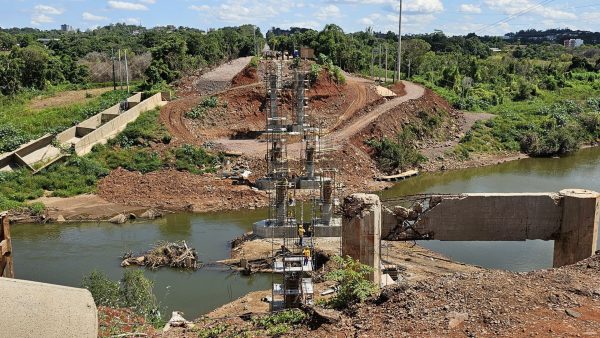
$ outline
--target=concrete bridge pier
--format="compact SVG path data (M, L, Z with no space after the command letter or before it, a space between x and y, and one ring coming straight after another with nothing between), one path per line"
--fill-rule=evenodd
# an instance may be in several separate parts
M369 280L379 286L381 277L380 247L381 235L382 206L378 196L370 194L353 194L345 198L344 203L344 212L342 220L342 256L349 256L374 269L369 276Z
M559 193L562 198L562 219L559 233L554 242L554 250L553 265L556 267L572 264L589 257L595 253L598 233L598 220L600 216L600 194L596 192L592 191L576 189L561 190Z

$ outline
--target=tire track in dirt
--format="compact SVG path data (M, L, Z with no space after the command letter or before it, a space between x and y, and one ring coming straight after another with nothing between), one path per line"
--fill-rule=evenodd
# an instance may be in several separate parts
M230 88L231 82L235 76L239 73L249 64L251 57L247 57L237 59L222 65L202 75L194 85L197 89L199 95L193 95L178 99L169 103L161 109L160 118L161 122L165 125L173 138L180 142L196 144L199 138L191 132L187 127L185 123L185 113L192 107L198 105L203 97L210 95L219 95L230 90L237 90L258 85L261 83L256 83Z
M409 82L403 81L406 91L406 95L392 99L384 103L352 123L323 137L322 143L325 148L334 149L339 149L356 134L362 130L382 115L399 105L409 101L421 98L425 94L425 90L422 86ZM267 143L254 140L232 140L223 138L213 141L223 147L225 151L255 158L263 158L267 148ZM298 157L301 150L301 143L294 143L287 146L287 151L290 158ZM365 106L358 106L359 98L356 104L360 109ZM353 116L354 112L347 116ZM347 109L344 114L348 113Z

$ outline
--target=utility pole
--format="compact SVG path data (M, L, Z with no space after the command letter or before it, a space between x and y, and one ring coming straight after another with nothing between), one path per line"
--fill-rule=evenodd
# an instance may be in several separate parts
M119 74L120 90L123 90L123 83L122 68L121 55L121 51L119 48L118 52L119 70Z
M115 62L114 51L115 50L111 49L112 68L112 70L113 86L113 90L116 91L116 85L115 68Z
M375 51L375 47L373 46L372 50L371 67L371 80L374 80L374 67Z
M129 80L128 63L127 56L127 52L125 49L124 53L125 53L124 59L125 57L125 65L126 81L127 91L129 94Z
M258 56L257 48L256 35L256 27L257 26L253 25L253 34L254 50L254 55L257 56Z
M385 76L384 83L387 83L388 73L388 46L386 42L385 49Z
M382 62L382 46L380 42L379 47L379 67L378 78L379 82L381 82L381 78Z
M399 0L399 23L398 44L398 54L397 73L397 77L398 81L400 81L401 67L401 41L402 13L402 0Z

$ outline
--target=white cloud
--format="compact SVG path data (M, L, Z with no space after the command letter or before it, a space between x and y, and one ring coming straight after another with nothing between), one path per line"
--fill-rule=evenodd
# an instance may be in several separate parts
M338 18L341 17L341 13L340 8L332 4L328 5L320 8L320 9L316 14L315 12L315 17L316 17L322 20L330 20L334 18Z
M217 18L223 21L241 23L255 22L280 16L283 13L289 12L295 5L292 0L265 0L261 1L257 0L252 0L236 1L230 0L225 3L220 5L217 11Z
M535 15L551 19L577 19L577 17L574 13L547 6L539 5L539 3L529 0L484 0L485 4L494 10L496 10L508 15Z
M138 1L144 3L148 4L152 4L156 3L156 0L140 0Z
M403 12L412 13L435 13L444 11L444 6L440 0L415 0L403 3ZM399 4L395 3L394 6L395 9L398 10Z
M142 4L138 3L129 2L123 1L114 1L110 0L112 1L108 1L108 6L113 9L129 10L134 11L143 11L148 10L148 7Z
M459 8L459 11L464 13L475 14L481 13L481 7L480 9L479 5L471 4L461 4Z
M45 5L36 5L33 10L33 14L32 14L30 23L33 25L39 25L45 23L50 23L54 22L53 15L60 15L65 11L51 6Z
M31 19L31 24L35 25L39 25L43 23L50 23L54 22L54 19L51 17L44 14L34 14Z
M55 8L55 7L44 5L36 5L34 8L34 12L41 14L52 15L58 15L62 14L65 10Z
M191 5L189 8L189 9L197 11L205 11L210 9L210 6L206 5Z
M84 12L83 14L82 12L82 19L86 21L101 21L106 20L109 18L102 16L95 15L93 14L88 12Z

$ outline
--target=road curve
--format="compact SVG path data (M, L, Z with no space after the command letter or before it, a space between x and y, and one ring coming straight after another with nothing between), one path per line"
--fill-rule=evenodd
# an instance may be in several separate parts
M394 98L384 103L356 121L323 137L322 143L327 145L327 147L336 149L340 147L348 140L378 118L383 114L408 101L421 98L425 94L425 89L421 86L407 81L403 81L405 88L406 94L402 96ZM241 140L219 139L213 142L223 147L225 151L238 154L242 154L250 157L259 158L264 158L267 148L266 142L260 142L256 140ZM293 158L298 157L301 150L301 143L288 144L288 157Z

